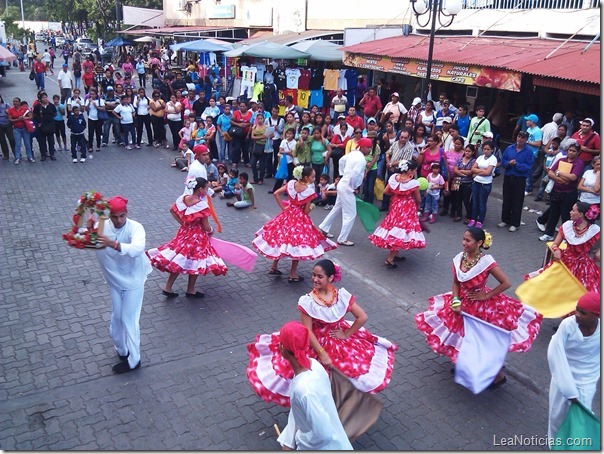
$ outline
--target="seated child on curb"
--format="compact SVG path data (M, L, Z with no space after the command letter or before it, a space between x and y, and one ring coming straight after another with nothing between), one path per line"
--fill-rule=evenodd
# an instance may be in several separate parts
M207 178L207 179L211 184L218 181L219 177L219 172L217 168L214 164L210 162L210 163L206 164Z
M254 192L254 188L249 182L249 176L247 172L242 172L239 176L239 184L242 188L236 194L238 202L227 202L227 206L234 207L238 209L242 209L247 208L251 206L254 209L256 209L255 203Z
M327 203L326 198L327 200L327 188L329 185L329 174L322 174L319 178L319 183L317 187L317 194L318 202L315 204L318 206L325 206Z
M325 210L331 210L335 204L336 199L337 195L337 184L339 183L341 176L334 177L334 182L328 185L325 192L326 196L325 205Z
M229 177L225 164L219 162L216 166L218 171L218 180L211 183L213 188L216 190L216 188L222 188L222 186L225 186L228 182Z
M188 171L188 168L191 163L193 159L194 154L190 148L187 142L181 141L180 146L181 155L175 157L174 161L171 165L171 167L176 167L183 172Z

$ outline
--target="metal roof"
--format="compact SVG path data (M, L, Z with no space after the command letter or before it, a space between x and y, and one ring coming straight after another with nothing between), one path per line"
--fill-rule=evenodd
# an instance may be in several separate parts
M270 32L262 31L257 33L250 38L240 41L239 44L254 44L258 42L267 41L279 44L288 45L294 44L304 40L316 38L327 37L331 35L343 36L343 32L334 30L307 30L299 33L289 33L277 35L274 35Z
M433 61L502 68L535 75L596 84L600 85L600 42L595 42L585 51L589 43L583 42L531 38L471 37L448 36L435 38L434 44ZM427 59L429 40L428 36L411 35L383 39L342 47L343 52L367 54L401 58Z

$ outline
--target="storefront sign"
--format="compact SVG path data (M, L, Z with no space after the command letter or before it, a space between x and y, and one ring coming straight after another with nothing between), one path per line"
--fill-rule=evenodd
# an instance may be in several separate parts
M460 84L501 89L511 91L520 91L521 79L521 73L508 70L487 67L483 67L433 61L431 71L431 79ZM427 61L405 58L395 58L384 56L352 53L346 52L342 63L348 66L373 70L400 74L420 78L425 78L427 73Z
M207 5L206 8L206 15L207 19L235 19L235 5Z

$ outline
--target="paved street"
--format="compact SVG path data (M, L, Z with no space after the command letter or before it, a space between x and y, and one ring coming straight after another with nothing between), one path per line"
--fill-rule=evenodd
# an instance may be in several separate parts
M14 165L12 160L2 162L0 273L1 280L0 448L6 450L50 449L55 450L198 450L202 449L279 450L273 425L286 426L287 409L266 403L254 394L246 379L247 345L257 334L275 331L286 321L298 318L297 297L310 290L311 263L301 263L299 272L308 278L301 284L288 284L286 279L266 275L270 262L260 256L254 272L248 274L231 267L227 276L199 278L198 284L207 294L199 303L183 297L168 301L160 292L167 276L155 270L148 279L141 318L142 369L123 375L114 375L110 367L118 361L109 335L110 301L94 251L70 249L60 236L70 228L71 217L80 194L93 189L108 197L119 193L129 199L129 216L145 225L148 248L162 244L174 236L177 227L168 210L183 188L184 174L170 167L172 151L147 147L129 152L110 145L84 164L72 164L69 152L57 152L58 160ZM494 437L546 436L549 378L546 351L556 321L546 320L531 352L507 356L508 384L475 396L452 381L450 360L434 355L415 326L413 315L427 307L427 297L451 289L451 258L460 251L464 226L445 218L433 225L426 250L409 252L395 271L382 266L386 253L370 244L358 220L350 238L358 244L351 248L341 247L325 256L343 266L343 284L370 316L366 328L399 344L391 385L379 395L386 405L378 422L352 445L358 450L477 450L510 449L494 444ZM491 197L485 226L493 235L494 244L490 251L513 283L509 295L522 280L522 275L541 266L545 245L538 241L534 213L524 212L525 226L514 234L495 227L501 206L495 190ZM249 246L256 230L279 211L266 185L257 187L258 210L234 211L215 198L215 205L223 226L221 238ZM0 93L8 103L14 95L33 101L36 86L14 68L0 83ZM328 213L319 207L310 214L317 225ZM59 92L53 76L46 81L49 95ZM183 295L187 281L181 276L173 288ZM545 446L512 446L512 449L541 449Z

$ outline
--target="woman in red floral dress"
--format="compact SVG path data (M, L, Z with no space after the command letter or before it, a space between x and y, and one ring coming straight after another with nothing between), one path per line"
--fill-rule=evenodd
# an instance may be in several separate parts
M570 212L570 220L562 224L551 247L555 260L560 260L588 291L594 291L600 293L600 269L595 260L590 257L589 253L592 248L600 240L600 227L595 224L600 212L597 206L578 201L572 208ZM525 279L535 277L552 264L550 261L545 267L526 275ZM568 244L565 250L559 248L563 240Z
M269 271L270 275L282 275L278 268L279 258L286 257L293 258L288 280L290 283L304 281L303 277L297 275L297 267L300 260L313 260L321 257L324 253L337 247L335 243L327 239L313 223L309 215L311 202L317 197L314 186L315 173L312 167L297 166L293 171L295 180L290 180L287 184L274 192L274 196L282 212L256 232L256 237L251 244L264 256L273 260L273 264ZM290 203L285 207L279 196L286 191Z
M414 172L417 167L416 162L403 160L400 163L395 172L389 179L388 183L383 194L392 196L389 213L372 235L368 239L376 246L390 251L385 261L385 265L390 268L396 268L394 261L402 259L396 255L399 250L407 250L417 248L425 248L426 244L417 213L420 201L419 183L414 178Z
M190 195L183 195L178 198L170 210L173 216L181 226L176 235L171 241L157 248L151 249L147 252L153 266L159 270L170 273L162 293L168 297L175 297L179 295L172 291L172 286L179 274L188 274L188 286L185 296L192 298L203 298L206 294L195 290L195 284L198 276L212 273L217 276L227 274L227 267L210 243L210 236L213 232L213 228L209 224L210 211L206 199L207 180L201 177L190 181L187 187L194 192Z
M429 345L435 353L448 356L455 362L463 341L464 333L462 311L503 329L511 332L511 343L508 351L527 352L540 330L542 316L533 309L502 293L511 286L508 279L491 255L485 255L481 250L490 247L491 237L481 229L473 227L468 229L464 234L462 243L463 251L453 258L453 291L429 298L429 310L415 315L417 328L425 334ZM502 369L494 379L492 387L504 383L506 379ZM500 284L492 290L485 285L491 274Z
M301 322L309 329L311 350L308 356L319 360L326 367L333 365L349 378L356 388L364 392L376 393L384 389L390 381L394 362L394 356L397 346L388 340L374 335L363 327L367 319L367 315L355 301L355 297L343 288L337 289L332 285L341 278L341 270L329 260L321 260L314 266L312 280L314 289L298 299L298 309L301 313ZM247 346L250 358L250 362L247 369L247 377L254 391L264 400L283 406L289 406L289 390L291 380L294 376L292 368L279 352L280 339L279 332L257 335L255 341ZM356 318L352 323L343 318L349 312Z

